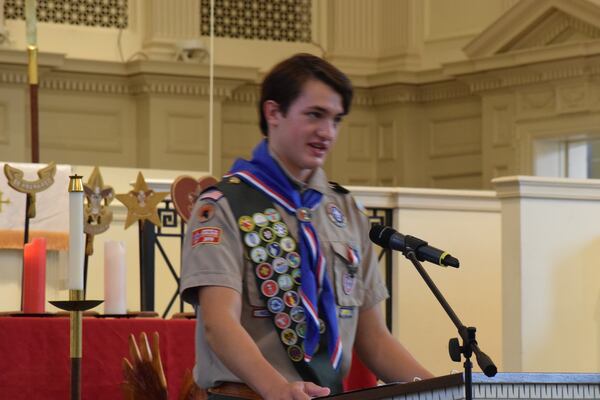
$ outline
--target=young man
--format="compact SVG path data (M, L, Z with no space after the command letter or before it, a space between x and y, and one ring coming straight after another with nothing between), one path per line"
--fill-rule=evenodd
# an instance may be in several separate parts
M306 399L341 391L341 381L349 369L353 347L369 368L385 381L404 381L432 376L391 336L384 323L378 304L388 296L378 272L377 261L368 238L369 222L346 189L327 182L322 166L337 137L340 121L349 111L353 90L348 77L327 62L309 54L300 54L283 61L272 69L262 84L259 108L261 129L265 138L256 148L250 161L238 160L230 172L218 186L200 196L189 224L184 247L181 292L184 300L196 306L197 318L195 380L200 387L213 388L224 393L241 387L230 382L243 382L265 399ZM213 395L215 399L228 397Z

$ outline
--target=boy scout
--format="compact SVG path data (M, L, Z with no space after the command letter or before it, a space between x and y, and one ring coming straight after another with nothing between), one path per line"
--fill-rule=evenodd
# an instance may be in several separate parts
M368 367L385 381L402 381L432 377L386 329L378 304L388 296L378 272L377 261L368 238L369 222L346 189L328 182L322 167L336 139L342 118L349 112L353 91L349 78L327 62L309 54L298 54L276 65L263 81L259 106L261 132L265 137L257 146L250 161L238 160L220 184L200 196L189 224L184 245L181 291L184 300L195 306L197 315L195 382L202 388L212 388L213 399L223 399L235 391L253 391L265 399L307 399L341 391L341 381L350 368L353 347Z

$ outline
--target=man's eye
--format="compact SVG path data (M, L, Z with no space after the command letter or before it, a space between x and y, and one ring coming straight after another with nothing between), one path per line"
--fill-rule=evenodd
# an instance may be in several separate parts
M321 114L318 112L312 111L314 112L308 112L307 115L311 118L317 119L320 118Z

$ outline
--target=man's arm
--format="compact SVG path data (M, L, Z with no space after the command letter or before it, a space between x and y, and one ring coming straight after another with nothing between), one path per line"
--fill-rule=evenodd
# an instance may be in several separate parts
M391 335L384 322L379 305L360 311L355 343L355 348L359 356L369 369L375 373L377 377L385 382L412 381L416 376L425 380L434 376L427 370L412 356L404 346Z
M310 382L289 382L265 359L253 340L240 323L242 301L240 293L228 287L206 286L198 289L198 298L203 318L206 340L211 348L227 368L258 393L266 400L290 399L295 400L307 400L312 397L329 395L329 389L320 387Z

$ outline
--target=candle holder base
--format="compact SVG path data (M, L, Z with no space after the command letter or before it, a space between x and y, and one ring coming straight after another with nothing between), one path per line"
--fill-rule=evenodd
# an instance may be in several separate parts
M104 300L67 300L65 301L50 301L50 303L60 309L67 311L84 311L89 310L101 304Z

